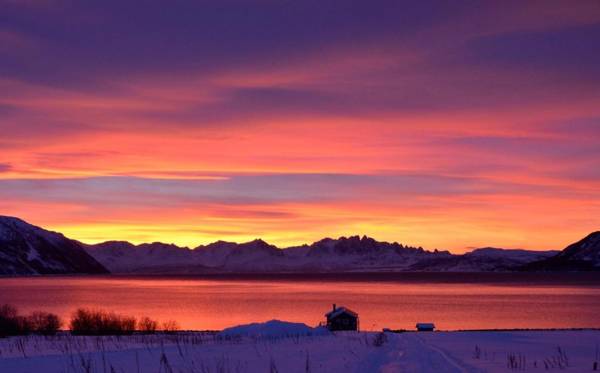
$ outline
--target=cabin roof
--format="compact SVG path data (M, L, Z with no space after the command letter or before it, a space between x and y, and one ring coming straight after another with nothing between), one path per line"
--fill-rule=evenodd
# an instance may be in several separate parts
M418 328L435 328L435 324L433 323L417 323L416 326Z
M355 312L346 307L342 306L343 307L337 307L336 309L329 312L324 315L328 318L333 318L345 313L354 317L358 317L358 314Z

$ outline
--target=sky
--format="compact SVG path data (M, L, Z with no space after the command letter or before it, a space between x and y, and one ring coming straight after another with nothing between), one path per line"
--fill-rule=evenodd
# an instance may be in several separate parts
M600 228L600 1L411 1L243 0L143 2L125 1L0 0L0 215L13 215L87 243L119 239L136 243L160 241L193 247L220 239L241 242L259 237L280 247L308 243L327 237L362 235L432 249L446 249L458 253L480 246L558 250Z

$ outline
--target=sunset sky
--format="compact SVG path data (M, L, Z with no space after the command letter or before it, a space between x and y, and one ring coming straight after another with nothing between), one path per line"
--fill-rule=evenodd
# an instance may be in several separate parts
M171 242L192 247L220 239L241 242L259 237L280 246L308 243L327 236L365 234L383 240L459 252L483 246L558 250L600 227L600 1L381 1L243 0L143 2L123 1L0 0L0 215L13 215L88 243L117 239L138 243L156 241Z

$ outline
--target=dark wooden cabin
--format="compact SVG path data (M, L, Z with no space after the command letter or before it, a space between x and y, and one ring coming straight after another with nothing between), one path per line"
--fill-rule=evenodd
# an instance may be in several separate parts
M359 331L359 319L357 313L345 307L337 307L333 303L333 310L325 314L327 321L327 328L332 331L345 331L349 330L352 331Z

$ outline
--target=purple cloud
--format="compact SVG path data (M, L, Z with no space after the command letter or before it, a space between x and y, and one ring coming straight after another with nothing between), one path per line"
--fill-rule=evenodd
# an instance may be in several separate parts
M0 163L0 173L7 172L11 170L12 168L10 164L4 163Z

